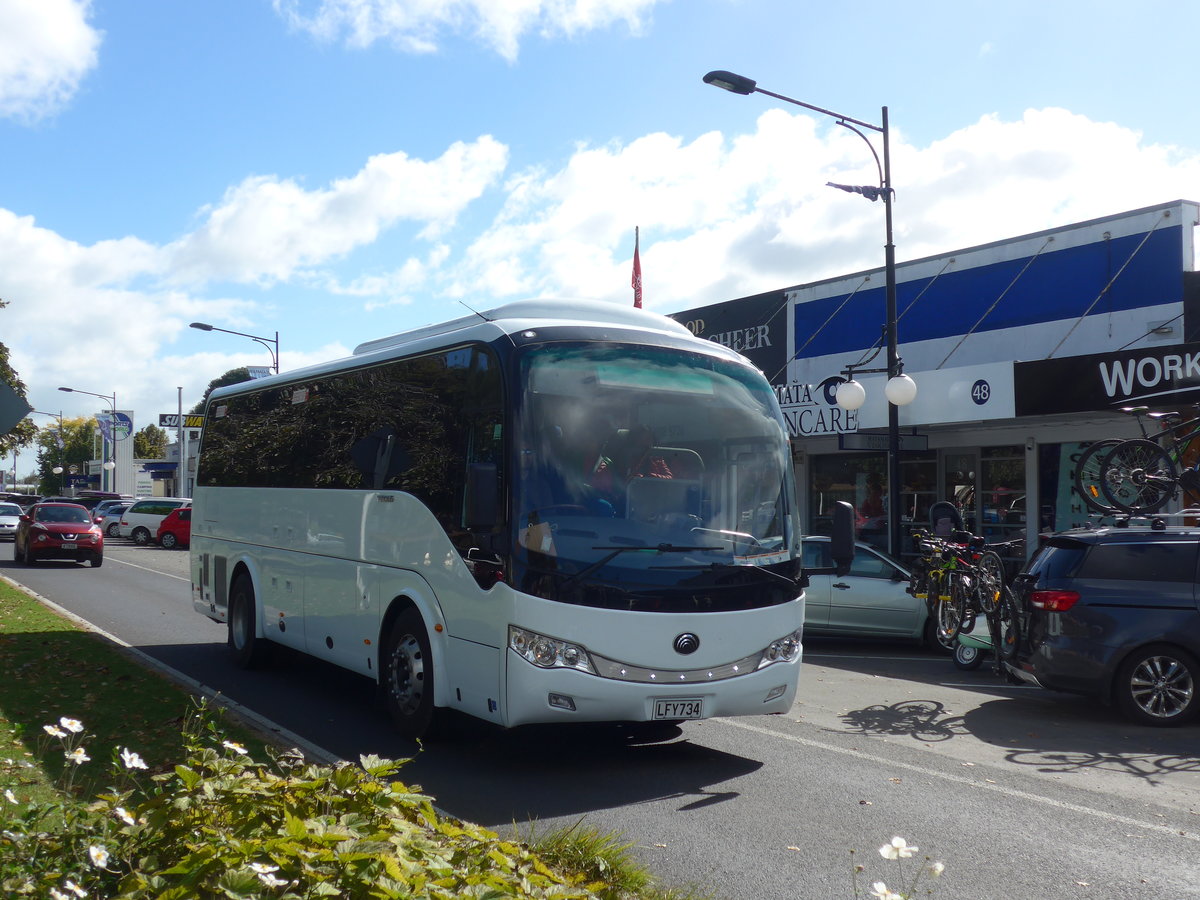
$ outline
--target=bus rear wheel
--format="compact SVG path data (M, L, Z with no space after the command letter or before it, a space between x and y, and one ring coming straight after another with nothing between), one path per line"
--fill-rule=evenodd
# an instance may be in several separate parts
M233 653L236 663L243 668L250 669L262 665L268 657L269 645L265 640L256 636L256 612L254 591L250 576L243 574L235 578L230 591L228 621L228 644Z
M389 714L401 734L412 739L422 738L431 739L438 736L445 718L445 711L434 707L434 678L431 646L422 616L414 607L401 612L392 624L385 643L381 668L383 698Z

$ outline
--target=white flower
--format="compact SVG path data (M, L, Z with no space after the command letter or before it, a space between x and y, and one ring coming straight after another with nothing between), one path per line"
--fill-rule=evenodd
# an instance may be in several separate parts
M903 895L892 891L888 889L884 881L873 882L871 894L879 900L904 900Z
M128 769L147 769L148 767L142 758L135 752L128 750L128 748L122 748L121 757L124 764Z
M63 728L73 733L78 733L82 731L84 726L79 720L67 717L61 717L59 723Z
M931 876L936 878L941 876L945 869L944 863L940 862L935 862L929 865L928 870Z
M232 750L239 755L246 755L248 751L240 744L226 740L223 742L223 746L228 749Z
M879 849L879 854L886 859L893 860L912 857L919 849L919 847L907 845L906 841L902 838L897 836L893 838L889 844L885 845Z
M79 747L69 752L64 753L65 758L73 762L77 765L81 765L90 760L83 747Z
M272 874L268 873L260 873L258 876L263 883L269 887L279 887L288 884L287 880L278 878Z
M116 807L114 810L114 814L126 824L131 826L136 824L136 821L132 815L123 807Z
M65 880L64 886L75 894L79 898L84 898L88 896L88 892L78 885L69 880Z
M11 789L5 789L4 793L4 797L11 803L16 804L19 802Z
M53 887L51 887L49 891L52 900L70 900L70 898L64 893Z
M274 866L261 863L249 863L249 868L257 874L261 875L271 873L278 871L278 866Z
M88 850L90 859L93 865L99 868L105 868L109 857L109 853L103 845L91 845Z
M57 738L62 738L66 737L66 732L61 729L56 725L46 725L42 728L50 735Z

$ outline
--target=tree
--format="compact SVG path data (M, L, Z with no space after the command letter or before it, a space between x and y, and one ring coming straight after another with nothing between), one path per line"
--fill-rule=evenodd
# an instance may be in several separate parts
M168 442L168 435L164 430L150 423L134 435L134 456L139 459L159 460L165 458Z
M38 429L36 435L38 468L40 492L44 494L63 493L71 466L75 466L78 473L86 473L88 461L97 458L94 445L97 422L93 417L63 418L60 446L59 426L56 422ZM52 471L55 466L63 466L63 472L57 475Z
M201 401L192 408L188 414L193 415L203 414L209 395L217 388L251 380L251 375L247 367L240 367L228 371L210 382Z
M33 443L37 433L37 427L27 416L6 434L0 436L0 457ZM9 362L10 350L0 341L0 381L12 387L15 392L23 398L26 396L27 388ZM0 310L4 309L9 303L0 299Z

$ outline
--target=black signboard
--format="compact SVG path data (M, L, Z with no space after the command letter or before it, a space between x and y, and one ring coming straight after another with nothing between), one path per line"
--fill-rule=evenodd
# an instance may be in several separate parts
M1200 343L1193 342L1152 348L1146 347L1122 351L1014 364L1015 411L1017 416L1112 410L1128 406L1142 406L1164 409L1200 402Z
M786 379L788 307L787 297L785 291L775 291L672 314L672 318L684 325L696 336L722 344L744 355L775 384Z

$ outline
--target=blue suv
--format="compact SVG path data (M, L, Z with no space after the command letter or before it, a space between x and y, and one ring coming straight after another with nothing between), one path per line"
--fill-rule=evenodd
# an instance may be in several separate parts
M1192 720L1200 711L1200 592L1197 587L1200 541L1200 528L1168 527L1162 518L1148 526L1102 527L1068 531L1049 536L1014 584L1022 620L1015 646L1009 649L1010 669L1023 679L1051 689L1091 695L1116 706L1133 721L1152 726L1173 726Z

